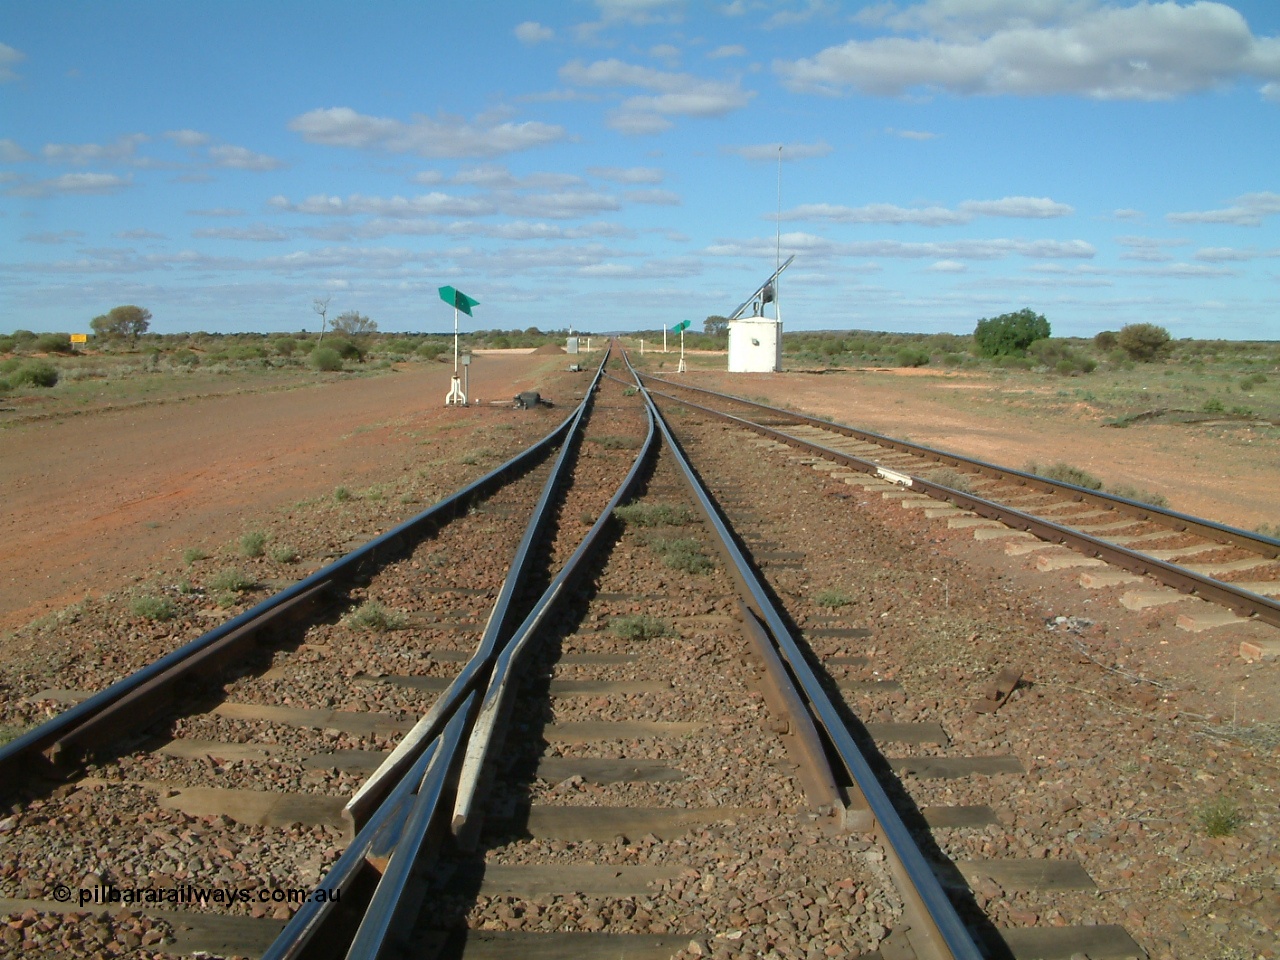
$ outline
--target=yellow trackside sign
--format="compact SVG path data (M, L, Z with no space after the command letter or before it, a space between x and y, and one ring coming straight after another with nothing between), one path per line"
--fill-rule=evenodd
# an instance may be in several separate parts
M88 335L83 333L72 333L70 336L70 343L87 343Z

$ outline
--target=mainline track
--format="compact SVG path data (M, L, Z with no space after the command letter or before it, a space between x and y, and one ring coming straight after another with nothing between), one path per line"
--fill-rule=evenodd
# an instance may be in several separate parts
M1136 575L1148 576L1183 593L1191 594L1276 627L1280 622L1280 570L1280 540L1170 510L1008 468L659 377L645 375L641 378L660 395L829 461L885 479L1054 543L1059 543ZM966 470L980 495L930 480L928 475L944 468ZM1242 574L1258 578L1240 583L1231 579Z
M906 807L881 758L865 753L867 730L832 698L829 667L804 640L647 392L604 374L604 362L581 407L536 447L423 515L1 749L0 764L11 784L59 771L75 786L53 790L53 823L82 815L76 791L111 791L157 790L211 832L225 828L225 875L249 825L311 829L313 894L301 908L258 927L213 914L163 916L185 948L259 954L267 958L516 956L641 957L761 955L779 949L793 955L910 957L1067 956L1085 943L1094 956L1127 957L1142 953L1118 926L1049 927L1029 937L998 932L963 889L947 884L928 826L965 827L976 809ZM134 778L136 768L173 770L136 740L160 729L166 757L208 761L215 776L230 770L229 757L317 769L328 787L364 780L342 805L329 791L284 798L262 790L208 790ZM323 620L328 596L414 596L425 602L423 639L332 646L342 635ZM422 583L422 537L438 544L470 524L472 541L516 545L503 575L479 564L467 587L463 555L435 585ZM271 724L324 728L325 735L281 736ZM6 842L39 843L39 816L26 839L21 822ZM265 646L272 660L266 673L253 666L249 650ZM218 869L205 854L178 874ZM58 912L47 900L20 903L29 913Z

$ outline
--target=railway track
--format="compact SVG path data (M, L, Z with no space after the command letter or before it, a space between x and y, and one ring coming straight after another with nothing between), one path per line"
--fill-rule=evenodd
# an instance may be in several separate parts
M1069 548L1083 555L1086 563L1113 567L1109 574L1086 574L1091 586L1137 583L1140 576L1274 626L1280 626L1280 540L1136 501L1017 470L646 374L643 379L654 391L833 464L883 481L878 487L913 491L923 495L907 505L929 507L926 497L945 505L935 515L967 526L975 518ZM1038 562L1045 570L1080 565L1043 556ZM1157 593L1150 601L1166 600Z
M28 896L0 902L12 921L1 945L32 955L91 955L117 943L159 955L533 957L852 956L911 957L1138 957L1144 952L1098 899L1086 868L1003 812L1043 793L1013 755L958 756L937 695L903 721L910 703L862 613L831 613L791 578L820 556L771 541L769 514L787 505L760 502L750 477L724 472L726 436L698 439L703 414L665 424L614 358L580 409L535 449L414 520L188 646L200 665L164 680L177 654L0 749L0 771L29 791L0 830L11 862L54 847L53 863L26 875ZM372 599L401 621L395 631L363 631L334 611L366 609ZM110 889L179 891L167 906L95 902ZM113 830L132 831L133 861L113 864L97 854ZM250 895L235 903L192 903L181 896L214 886ZM309 893L303 904L259 899L288 887ZM66 775L62 786L35 786L31 773ZM1037 915L1016 908L1044 896L1054 905ZM73 900L51 900L59 876Z

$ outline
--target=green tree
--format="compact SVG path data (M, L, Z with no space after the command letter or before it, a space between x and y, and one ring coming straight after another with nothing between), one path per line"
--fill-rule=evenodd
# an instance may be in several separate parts
M149 322L152 316L149 310L133 305L122 305L114 308L108 313L94 318L90 324L96 335L103 337L127 337L134 340L149 329Z
M989 357L1008 356L1023 356L1031 343L1050 336L1050 324L1044 316L1035 313L1027 307L1017 312L1005 314L994 318L984 318L979 321L974 333L974 341L981 355Z
M1147 362L1154 360L1167 352L1172 337L1167 329L1150 323L1126 324L1117 335L1117 343L1130 359Z
M377 324L368 317L362 315L357 311L352 310L344 313L335 318L332 325L333 332L349 336L377 333Z
M728 319L722 316L716 315L712 315L707 317L704 323L704 333L717 336L727 333Z

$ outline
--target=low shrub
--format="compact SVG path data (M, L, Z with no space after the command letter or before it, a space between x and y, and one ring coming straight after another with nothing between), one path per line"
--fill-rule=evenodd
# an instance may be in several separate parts
M1025 471L1050 480L1067 483L1093 490L1102 490L1104 482L1083 470L1068 464L1061 462L1050 465L1040 465L1033 461L1026 466Z
M349 612L344 621L350 626L372 632L384 632L403 628L406 623L404 616L394 611L389 610L376 601L366 601Z
M351 499L352 495L349 489L344 486L339 486L335 488L333 496L336 502L345 502Z
M445 345L427 342L418 346L415 352L419 356L428 360L434 360L446 351Z
M1218 797L1201 805L1195 812L1196 817L1206 835L1212 837L1223 837L1232 835L1244 822L1244 818L1235 802L1228 797Z
M183 551L183 560L187 565L191 565L203 559L207 559L209 555L204 551L198 548L189 548Z
M853 602L853 597L840 587L834 587L819 591L814 596L814 602L821 607L833 609L849 605Z
M250 531L241 537L239 543L239 550L242 556L249 558L261 557L264 553L267 535L261 531Z
M671 569L693 574L704 573L714 568L714 564L702 551L698 540L691 538L660 538L654 537L649 539L648 544L661 558L664 564Z
M300 553L297 548L286 544L280 544L273 547L270 552L270 556L275 562L283 564L292 563L296 562L300 557Z
M693 512L684 506L656 503L649 504L641 503L622 505L615 509L615 515L625 523L641 527L664 526L682 526L692 521L694 517Z
M653 639L667 635L670 631L669 625L661 619L647 615L643 614L615 618L611 623L611 630L618 637L628 640L644 640Z
M314 369L324 372L334 372L343 370L342 358L337 351L329 347L319 347L311 352L307 362Z
M938 484L963 493L973 493L973 487L971 481L971 477L953 468L947 467L930 474L926 479Z
M177 610L173 603L166 598L149 595L133 598L130 605L131 610L134 615L150 621L165 621L173 618L177 614Z
M1158 507L1168 507L1168 500L1163 495L1134 486L1122 484L1106 491L1117 496Z
M340 338L330 338L316 351L326 349L334 351L344 360L363 360L364 352L353 342Z
M38 336L35 345L35 351L49 353L71 353L71 345L69 335L64 333L46 333Z
M928 352L920 349L912 348L903 348L897 352L897 364L901 367L915 368L927 365L930 361L930 356Z
M51 388L57 384L59 377L58 372L52 364L42 360L29 360L24 362L6 376L8 383L14 388L25 386L44 388Z
M272 341L272 347L279 356L290 357L298 348L298 344L295 339L288 337L281 337Z
M251 589L255 586L255 581L237 569L227 568L220 571L210 578L207 585L209 589L219 592L239 593Z

